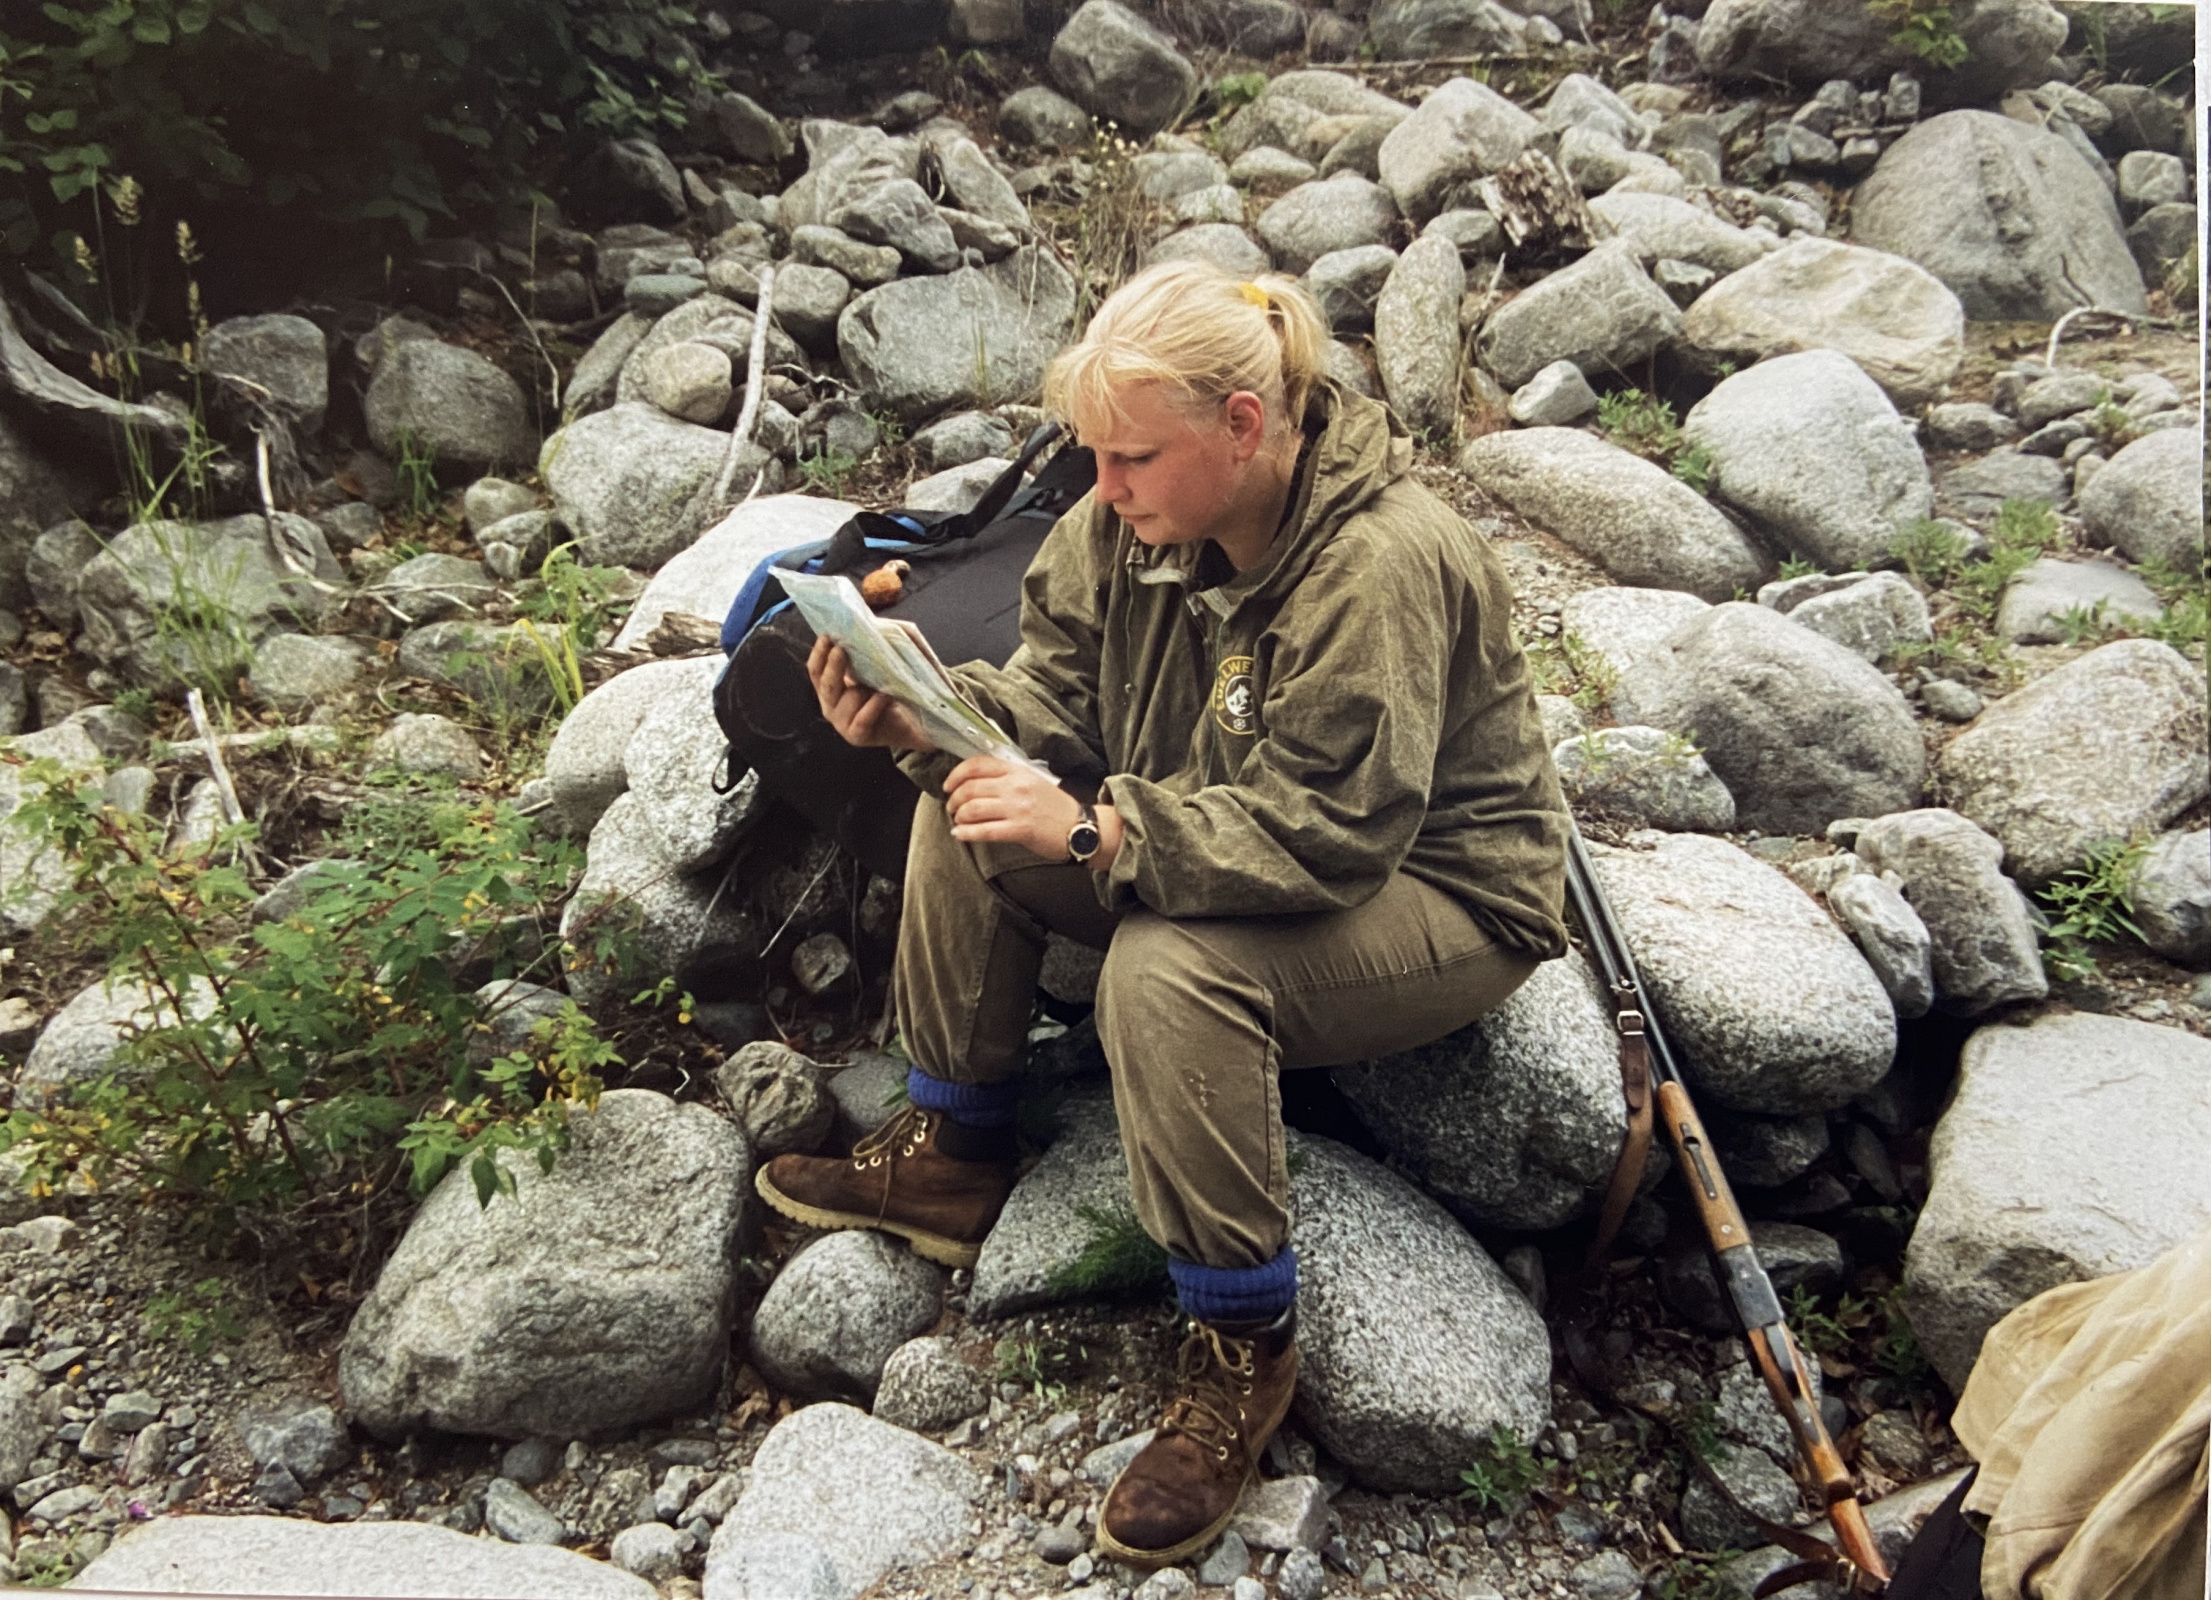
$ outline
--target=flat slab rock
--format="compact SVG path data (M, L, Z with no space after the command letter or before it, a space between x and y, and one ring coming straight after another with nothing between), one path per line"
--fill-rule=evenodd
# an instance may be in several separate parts
M2034 887L2086 863L2095 845L2164 827L2211 791L2211 757L2206 756L2206 697L2203 673L2168 645L2138 638L2105 644L1998 701L1944 749L1937 766L1937 780L1954 809L1997 837L2004 845L2006 870L2023 885Z
M982 1478L952 1451L841 1403L805 1406L775 1425L754 1458L747 1489L723 1521L709 1548L704 1578L704 1600L852 1600L897 1565L922 1564L954 1551L966 1539L972 1504L985 1488Z
M1929 1152L1931 1189L1906 1255L1904 1282L1906 1313L1928 1358L1953 1390L1961 1390L1987 1332L2009 1311L2050 1287L2143 1266L2211 1221L2211 1042L2178 1029L2080 1012L2042 1016L2027 1027L1983 1026L1966 1042L1954 1099L1937 1128Z
M1627 850L1592 846L1593 865L1694 1089L1733 1109L1783 1115L1836 1108L1873 1085L1888 1069L1896 1051L1896 1023L1892 1002L1857 948L1826 914L1782 873L1724 840L1698 835L1635 833Z
M138 1593L331 1597L375 1594L388 1600L655 1600L652 1584L610 1565L553 1546L512 1544L418 1522L329 1524L271 1516L185 1516L158 1518L123 1534L67 1586L72 1589Z

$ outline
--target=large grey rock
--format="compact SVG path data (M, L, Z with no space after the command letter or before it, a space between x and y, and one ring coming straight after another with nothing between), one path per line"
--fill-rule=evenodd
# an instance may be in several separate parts
M1670 831L1724 832L1734 827L1734 800L1689 739L1654 727L1630 725L1592 731L1554 746L1553 760L1569 798L1580 808L1601 813L1630 825Z
M2066 39L2066 18L2044 0L1967 0L1952 9L1955 29L1966 48L1963 62L1951 69L1935 69L1899 41L1895 23L1868 6L1823 4L1820 0L1714 0L1695 39L1696 61L1705 74L1725 81L1786 79L1809 88L1832 79L1879 80L1900 68L1925 81L1930 97L1943 104L1994 102L2009 88L2045 79L2049 60Z
M642 370L646 398L661 410L681 420L709 426L723 416L730 404L733 391L731 362L727 354L716 347L699 342L687 341L658 348L649 355ZM786 274L778 276L777 289L781 290ZM811 270L793 267L789 271Z
M1929 1147L1930 1189L1905 1258L1904 1305L1922 1349L1953 1391L1962 1389L1987 1331L2010 1310L2046 1289L2144 1265L2211 1222L2211 1167L2201 1156L2211 1144L2211 1043L2179 1030L2096 1014L2064 1013L2040 1017L2026 1027L1984 1026L1965 1045L1956 1090Z
M539 465L562 522L577 535L580 557L590 563L657 569L692 542L720 510L715 493L729 450L730 435L673 418L649 403L631 402L583 417L551 436ZM751 479L747 471L733 485L739 494Z
M2145 640L2121 640L2098 648L2000 700L1945 748L1936 767L1939 786L1954 808L2002 841L2010 874L2030 888L2086 864L2095 845L2162 828L2211 791L2211 759L2206 752L2206 700L2203 674L2170 646Z
M73 518L75 486L31 444L13 421L0 416L0 606L19 610L32 599L25 581L25 563L31 547L44 531Z
M1127 136L1141 140L1173 124L1193 98L1197 84L1197 71L1158 30L1115 0L1086 0L1055 36L1049 57L1049 72L1056 86L1094 117L1115 123Z
M282 712L303 712L351 691L361 680L369 654L363 642L348 639L278 632L263 641L255 650L250 679L256 697Z
M1368 35L1379 57L1390 61L1520 52L1530 41L1527 19L1494 0L1385 0L1370 13Z
M1896 536L1932 511L1934 490L1912 429L1858 364L1837 350L1815 349L1765 360L1724 380L1690 410L1682 428L1686 439L1710 452L1712 492L1781 542L1833 568L1865 567L1887 557Z
M525 396L512 378L477 352L433 340L409 340L390 348L379 362L363 402L370 438L380 452L397 461L410 449L426 453L439 465L475 470L506 465L525 465L537 455L538 437Z
M146 983L104 979L85 987L47 1021L24 1061L15 1089L16 1103L32 1110L44 1107L59 1094L90 1086L124 1065L117 1058L128 1037L142 1030L175 1026L180 1020L175 1004L167 994ZM183 994L185 1006L195 1020L213 1010L213 990L198 979Z
M1938 485L1938 501L1955 514L1971 518L1992 517L2007 499L2037 500L2054 506L2063 503L2070 490L2070 476L2056 459L2007 449L1994 450L1975 461L1968 461L1944 473Z
M1927 602L1907 580L1894 572L1884 572L1806 599L1786 611L1791 620L1832 640L1868 662L1878 663L1901 645L1927 642L1933 637Z
M1411 115L1396 124L1381 142L1377 161L1382 183L1407 218L1421 225L1444 209L1446 200L1458 186L1498 170L1519 156L1542 131L1542 125L1507 98L1471 79L1456 76L1434 90Z
M1638 707L1654 725L1693 736L1736 802L1738 824L1771 832L1815 833L1840 816L1881 814L1915 804L1925 773L1925 751L1909 705L1891 681L1852 652L1764 607L1731 601L1695 617L1671 634L1645 662L1651 683L1638 691Z
M1761 260L1777 243L1770 234L1737 227L1681 199L1662 194L1625 192L1597 196L1588 203L1591 214L1601 222L1609 235L1629 242L1644 260L1670 259L1689 262L1719 274L1731 274Z
M708 1552L703 1582L705 1600L854 1600L886 1573L898 1567L923 1565L958 1550L966 1539L972 1504L983 1492L984 1482L960 1457L940 1446L839 1403L805 1406L774 1426L752 1462L747 1489L718 1528Z
M941 1313L945 1277L942 1271L907 1248L904 1242L873 1231L856 1229L827 1234L792 1257L779 1272L755 1311L750 1336L751 1359L775 1390L802 1400L839 1397L871 1402L891 1352L932 1325Z
M757 976L766 932L736 896L722 892L719 874L680 874L659 854L658 836L644 819L636 798L625 793L609 805L591 832L584 874L562 915L563 939L588 939L596 933L633 931L646 984L661 976L675 977L682 988L707 999L723 998ZM614 993L607 979L580 969L570 974L570 987L587 1006Z
M481 562L432 551L407 559L371 584L364 591L403 629L459 615L480 615L499 592Z
M1899 892L1871 873L1851 873L1830 886L1826 898L1829 906L1854 940L1885 989L1899 1018L1924 1016L1934 999L1931 936L1923 920Z
M650 379L662 352L680 344L704 343L722 352L730 361L733 383L746 383L754 323L754 309L722 294L698 294L657 319L622 363L613 398L617 404L650 399ZM777 319L772 319L766 345L767 360L775 367L807 370L807 357ZM731 283L732 289L749 287L756 302L757 279L748 263L742 268L747 275ZM802 308L813 305L813 294L795 297L792 303ZM719 282L725 263L717 261L714 271ZM774 304L779 315L785 302L778 297Z
M2132 561L2162 560L2177 571L2189 571L2191 561L2200 561L2204 548L2201 428L2171 428L2148 434L2121 448L2080 495L2080 513L2091 534L2121 550Z
M2141 313L2147 311L2141 276L2125 239L2116 203L2096 172L2057 135L1993 113L1960 109L1921 123L1888 148L1857 191L1851 221L1856 242L1911 258L1955 291L1968 317L1978 320L2052 320L2078 305Z
M125 1593L318 1596L337 1597L371 1592L395 1600L654 1600L655 1588L643 1579L573 1551L473 1537L444 1527L413 1521L331 1523L264 1515L182 1515L128 1524L115 1542L77 1574L70 1587Z
M1318 160L1333 142L1316 132L1327 118L1379 119L1394 125L1409 114L1411 109L1344 73L1321 70L1295 70L1275 75L1252 102L1237 112L1222 131L1222 154L1232 160L1257 145L1271 145Z
M1375 345L1384 391L1392 408L1409 430L1447 440L1457 420L1462 365L1457 309L1465 287L1465 273L1457 249L1447 238L1423 236L1405 248L1383 288L1375 309Z
M1268 251L1242 227L1227 223L1206 223L1180 229L1153 244L1143 257L1146 267L1166 260L1203 259L1239 277L1251 278L1269 269Z
M728 860L771 804L753 772L745 771L725 795L715 792L728 758L727 738L713 714L712 692L725 660L716 656L685 660L689 675L665 674L666 692L653 694L621 756L628 789L664 857L678 873L701 873Z
M808 156L807 171L780 196L775 220L778 229L787 233L805 225L824 223L847 202L888 180L918 178L922 151L913 138L893 138L877 128L815 118L801 124L801 139Z
M763 1161L789 1152L810 1153L819 1148L834 1123L837 1103L824 1084L821 1069L811 1060L777 1041L759 1040L740 1047L714 1074L714 1090L742 1132L755 1158Z
M1333 1141L1292 1135L1292 1244L1300 1260L1298 1415L1317 1441L1369 1488L1437 1493L1449 1488L1482 1441L1500 1424L1531 1438L1548 1415L1549 1346L1543 1323L1518 1289L1448 1214L1401 1177Z
M1560 426L1574 422L1598 408L1598 398L1579 368L1566 360L1547 365L1513 394L1507 409L1509 417L1524 426Z
M1287 273L1303 274L1321 257L1337 251L1391 242L1397 219L1396 206L1387 191L1357 173L1341 172L1327 179L1298 186L1267 207L1257 219L1256 228L1280 268Z
M610 648L620 652L639 647L670 612L718 620L724 617L744 582L764 559L790 548L830 537L859 507L843 501L800 494L765 495L740 505L660 568L633 607Z
M407 772L447 776L462 782L474 782L483 775L484 752L464 726L436 713L403 713L369 746L368 763L371 769L388 767Z
M1010 94L999 108L998 130L1017 143L1053 150L1073 150L1088 142L1092 132L1089 113L1047 86L1033 85Z
M1585 371L1630 371L1681 333L1681 316L1670 299L1643 272L1631 245L1616 240L1599 246L1573 264L1549 274L1490 315L1478 338L1480 362L1507 388L1516 388L1552 361L1567 358Z
M829 224L864 242L896 248L911 267L927 272L946 272L960 263L960 249L927 193L913 179L899 178L886 182L852 198L827 217Z
M1649 848L1621 850L1593 847L1594 863L1660 1018L1681 1050L1695 1090L1737 1110L1780 1114L1832 1109L1872 1086L1890 1067L1896 1042L1895 1012L1877 977L1841 930L1787 877L1724 840L1691 834L1634 836Z
M300 1394L249 1407L237 1420L238 1436L257 1466L282 1465L302 1486L314 1483L345 1465L354 1455L350 1432L329 1405Z
M287 548L295 531L306 548L306 572L299 571L272 545L266 520L255 514L198 524L163 521L135 524L114 535L82 569L77 598L82 644L95 660L147 685L185 679L202 683L225 663L243 664L251 646L276 631L315 626L325 612L325 592L315 586L339 577L339 570L318 529L304 519L286 518ZM180 627L174 620L183 607L205 625Z
M73 519L57 524L38 534L21 557L19 576L29 591L30 599L48 622L66 633L74 632L77 616L77 597L84 567L106 547L106 541L83 522Z
M1603 1185L1617 1159L1627 1120L1619 1086L1617 1038L1595 979L1579 953L1544 963L1503 1003L1475 1022L1433 1043L1378 1060L1334 1069L1333 1076L1398 1167L1470 1222L1531 1231L1559 1226L1581 1211L1593 1188Z
M991 1396L981 1372L958 1356L954 1341L943 1336L911 1339L894 1350L883 1365L874 1400L874 1416L892 1425L916 1432L932 1432L947 1428L988 1408Z
M1060 1132L1039 1162L1016 1185L998 1221L984 1241L967 1302L971 1319L995 1321L1068 1298L1067 1292L1054 1286L1054 1275L1079 1257L1091 1231L1076 1214L1078 1206L1130 1207L1127 1172L1111 1100L1093 1091L1073 1094L1060 1110Z
M31 1367L13 1364L0 1379L0 1493L13 1494L45 1447L49 1425L39 1419L39 1400L45 1385Z
M2211 967L2211 832L2201 829L2163 834L2149 847L2138 864L2130 887L2135 920L2148 947L2174 962L2196 969Z
M653 326L653 320L627 311L610 323L578 361L563 390L563 412L568 421L603 409L615 401L621 374Z
M199 359L204 373L216 380L213 397L219 410L247 420L264 410L289 424L298 434L310 439L321 431L329 396L328 354L322 330L306 318L286 313L228 318L210 329L202 343Z
M1615 679L1608 706L1617 723L1640 726L1648 722L1647 710L1655 708L1659 674L1650 665L1664 659L1657 648L1672 631L1710 608L1708 602L1678 590L1599 586L1571 596L1561 609L1562 632L1599 657Z
M1074 281L1052 255L1034 246L987 266L891 283L855 298L839 317L838 347L845 366L868 405L889 410L911 424L950 409L988 407L1032 396L1039 387L1045 363L1071 331L1075 300ZM1092 0L1087 11L1112 0Z
M1332 251L1315 260L1304 275L1304 286L1311 293L1332 333L1340 335L1372 329L1376 303L1398 261L1397 253L1386 245L1373 244ZM1456 312L1453 306L1454 343Z
M897 278L902 260L894 247L866 244L833 227L811 223L794 231L791 237L791 259L799 264L830 269L849 283L866 289Z
M1030 226L1029 212L1008 180L971 139L954 138L932 145L937 169L952 203L965 212L991 220L1020 234Z
M1962 364L1964 311L1956 295L1939 278L1903 256L1814 237L1799 236L1771 254L1732 271L1698 297L1683 316L1682 340L1708 362L1732 361L1740 368L1774 357L1819 348L1839 350L1859 365L1899 407L1918 407L1940 396ZM1622 195L1593 201L1593 209L1628 198Z
M1599 562L1620 583L1686 591L1711 600L1725 600L1739 589L1755 589L1770 572L1769 560L1734 524L1680 480L1650 462L1574 428L1535 428L1488 434L1471 442L1459 456L1459 468L1529 521Z
M736 1130L702 1106L680 1105L653 1091L621 1089L603 1093L595 1111L571 1115L571 1147L543 1174L534 1159L503 1150L497 1158L518 1189L481 1207L468 1171L452 1170L421 1207L348 1329L338 1377L349 1408L364 1427L388 1437L427 1428L508 1437L570 1437L655 1421L710 1398L725 1358L735 1297L734 1246L751 1193L749 1160Z
M630 787L626 755L632 738L648 713L670 701L691 701L711 686L714 661L676 660L650 661L616 675L589 692L563 720L547 752L544 775L553 791L556 817L567 833L586 836L611 804ZM660 834L649 813L639 819Z
M28 796L20 767L10 762L0 762L0 924L16 934L27 933L45 920L72 879L73 861L14 814ZM70 720L55 728L0 742L0 748L29 760L54 759L71 779L96 778L104 768L102 754L82 724Z
M1854 850L1874 874L1895 874L1900 890L1929 932L1932 976L1945 1009L1970 1016L2008 1002L2040 999L2048 992L2036 934L2021 897L2001 871L2003 848L1997 840L1950 809L1930 808L1880 816L1861 828Z
M1999 635L2016 643L2056 643L2065 641L2067 614L2083 611L2116 622L2145 623L2155 621L2165 610L2152 589L2131 571L2112 563L2041 558L2006 583L1995 621Z

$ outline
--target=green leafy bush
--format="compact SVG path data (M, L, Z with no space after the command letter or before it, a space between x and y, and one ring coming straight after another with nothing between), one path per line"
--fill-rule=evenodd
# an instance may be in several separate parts
M711 82L682 39L694 16L674 0L49 0L0 9L0 236L20 255L56 233L92 235L91 193L128 175L173 216L235 201L343 222L395 220L420 237L432 217L517 194L533 166L573 137L683 126L685 94Z
M76 1184L172 1205L194 1225L317 1253L344 1250L358 1264L415 1198L464 1163L482 1200L513 1185L493 1156L502 1147L530 1152L549 1171L573 1110L595 1104L602 1069L619 1060L574 1004L534 1025L527 1047L493 1058L479 1041L490 1025L457 974L548 978L564 949L539 935L581 866L574 845L538 841L510 807L422 801L363 806L342 840L355 858L325 863L299 909L281 921L253 921L255 891L231 857L253 838L251 825L228 830L212 844L165 850L151 820L103 806L98 790L45 761L24 768L27 797L13 822L72 862L73 880L55 916L86 951L107 953L112 981L145 986L150 1013L127 1029L108 1076L58 1092L40 1109L19 1106L0 1126L0 1147L23 1150L34 1194Z

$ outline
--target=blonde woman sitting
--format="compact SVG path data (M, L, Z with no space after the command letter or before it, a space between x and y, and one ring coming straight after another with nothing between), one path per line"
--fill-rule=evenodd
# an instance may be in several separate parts
M937 754L896 704L859 686L825 640L809 664L826 717L850 744L890 746L925 794L913 830L894 985L912 1105L855 1160L781 1156L760 1172L759 1192L781 1212L818 1227L880 1227L947 1264L971 1265L1012 1186L1017 1085L1045 937L1052 930L1106 951L1096 1006L1138 1218L1162 1246L1191 1329L1162 1426L1110 1489L1097 1526L1100 1549L1132 1564L1164 1564L1198 1551L1225 1526L1294 1393L1296 1281L1277 1073L1368 1059L1441 1037L1495 1006L1562 945L1565 817L1499 564L1479 534L1410 476L1411 444L1384 407L1322 377L1323 325L1307 293L1286 276L1243 282L1201 263L1154 267L1117 291L1047 373L1046 402L1097 455L1098 484L1048 535L1024 582L1020 647L1003 669L974 663L957 673L985 711L1066 784L1000 761Z

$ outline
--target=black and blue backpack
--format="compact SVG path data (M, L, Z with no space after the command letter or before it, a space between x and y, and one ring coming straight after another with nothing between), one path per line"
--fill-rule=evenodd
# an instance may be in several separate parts
M1020 454L970 511L859 511L826 539L779 553L763 562L741 587L722 625L721 644L729 658L715 686L713 708L730 747L718 790L726 792L749 768L763 788L878 874L902 879L915 792L886 751L847 746L822 717L805 665L815 637L784 594L776 574L791 570L850 576L856 583L894 559L908 563L901 596L885 612L916 624L947 664L982 659L1002 666L1018 645L1022 579L1053 523L1094 486L1096 465L1089 449L1063 447L1024 485L1023 476L1060 435L1058 425L1047 422L1032 433Z

